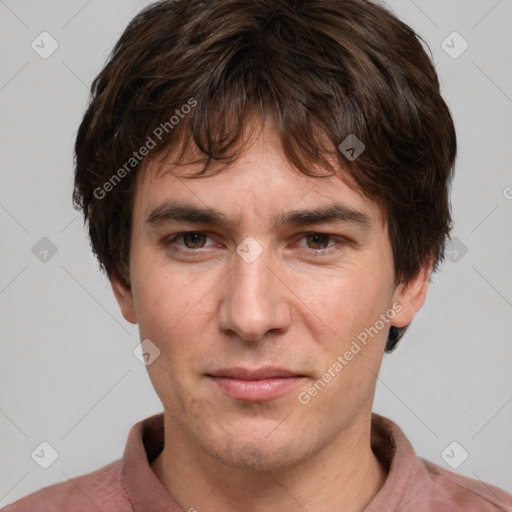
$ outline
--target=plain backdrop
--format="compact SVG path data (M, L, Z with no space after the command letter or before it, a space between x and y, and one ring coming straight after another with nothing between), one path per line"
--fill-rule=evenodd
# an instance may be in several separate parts
M163 410L143 366L132 353L139 341L137 328L122 318L106 277L98 271L80 216L71 206L74 137L87 105L89 87L128 21L149 2L130 0L48 0L44 2L4 0L0 1L0 35L2 62L0 73L1 164L0 219L2 242L0 273L0 507L45 486L91 472L122 456L127 435L133 423ZM469 456L455 471L512 491L512 269L512 172L512 67L510 59L512 6L511 0L394 0L387 4L428 42L456 125L459 149L452 195L455 240L441 271L435 274L424 306L395 352L384 357L373 410L394 420L403 429L419 455L449 469L441 454L455 440L457 458L465 450ZM30 456L42 441L52 445L59 457L48 469L42 469ZM44 59L41 54L57 44L57 49Z

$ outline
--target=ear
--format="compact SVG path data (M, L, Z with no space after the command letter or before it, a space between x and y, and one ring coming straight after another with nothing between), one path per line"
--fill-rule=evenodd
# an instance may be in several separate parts
M395 316L391 322L391 325L399 328L408 326L417 312L423 305L425 301L433 262L432 256L430 256L426 264L420 269L416 275L406 283L402 283L396 287L393 297L393 304L397 302L403 307Z
M137 323L137 319L135 311L131 287L127 286L116 274L113 274L110 279L111 286L124 318L129 322L135 324Z

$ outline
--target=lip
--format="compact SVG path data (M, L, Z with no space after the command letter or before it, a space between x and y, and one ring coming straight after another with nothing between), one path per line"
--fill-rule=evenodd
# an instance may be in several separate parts
M292 371L281 368L271 367L252 369L237 367L218 370L207 375L220 389L224 393L234 399L248 401L264 401L274 399L284 395L303 382L305 376Z
M216 377L224 377L242 380L252 380L250 381L258 380L289 377L303 377L304 375L282 368L270 366L252 369L241 367L235 367L216 370L206 375Z

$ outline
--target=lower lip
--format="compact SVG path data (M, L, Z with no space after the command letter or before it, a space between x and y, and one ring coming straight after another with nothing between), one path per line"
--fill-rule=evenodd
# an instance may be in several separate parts
M280 377L257 380L246 380L224 377L210 377L220 388L226 394L234 399L252 401L262 401L276 398L285 394L295 387L304 380L304 377L296 376L298 377Z

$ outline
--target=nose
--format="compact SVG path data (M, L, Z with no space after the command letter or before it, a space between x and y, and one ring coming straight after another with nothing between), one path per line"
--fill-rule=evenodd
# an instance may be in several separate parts
M282 334L286 332L290 326L291 316L289 299L290 291L280 278L276 265L272 263L268 248L256 260L249 262L236 254L233 266L223 280L222 297L219 312L219 328L227 334L235 334L247 341L256 341L264 338L267 333Z

